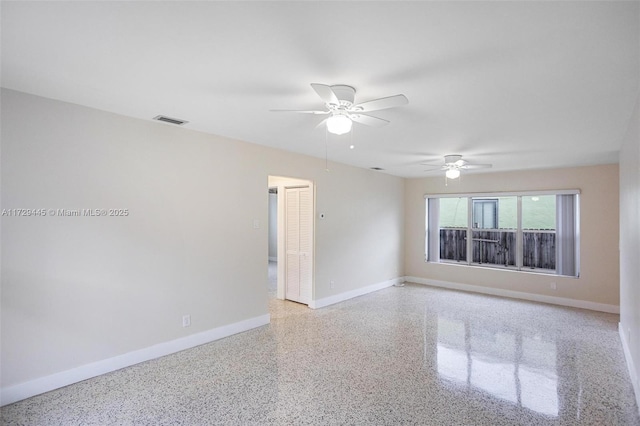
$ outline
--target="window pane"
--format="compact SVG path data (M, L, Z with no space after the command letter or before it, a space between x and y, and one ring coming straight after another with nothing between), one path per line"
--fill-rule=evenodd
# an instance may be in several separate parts
M516 266L516 231L473 231L473 263L496 265Z
M466 261L467 256L466 255L466 238L467 230L446 228L440 228L440 260Z
M481 264L512 266L516 266L516 238L517 216L517 197L500 197L496 198L473 198L473 228L479 231L473 231L473 262Z
M440 237L440 260L466 261L466 239L468 215L468 198L442 198L440 201L440 227L439 231Z
M555 230L556 222L556 195L541 195L539 196L522 196L522 225L524 230Z
M440 198L440 228L467 228L467 215L468 207L467 198Z
M522 203L523 248L523 267L527 267L533 269L543 269L552 271L556 269L556 195L542 195L540 196L522 196Z
M504 230L516 230L517 226L517 197L514 196L510 197L502 197L498 198L499 203L498 204L499 229Z

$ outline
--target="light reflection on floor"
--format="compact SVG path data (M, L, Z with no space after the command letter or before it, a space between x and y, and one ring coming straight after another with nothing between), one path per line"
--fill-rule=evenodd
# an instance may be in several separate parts
M478 325L458 320L438 317L437 369L440 376L466 386L471 386L489 393L494 396L545 415L558 416L558 378L556 368L557 350L554 342L544 340L537 336L523 336L519 334L510 334L500 331L487 335L487 330L476 329ZM475 336L475 331L483 336Z

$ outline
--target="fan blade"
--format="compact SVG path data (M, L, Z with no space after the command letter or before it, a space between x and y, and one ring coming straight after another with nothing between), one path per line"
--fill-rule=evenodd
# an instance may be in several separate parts
M364 114L349 114L349 117L354 121L368 126L375 127L382 127L390 123L388 122L390 121Z
M272 112L285 112L300 113L309 114L322 115L329 114L329 111L322 111L302 110L275 110L273 109L269 111Z
M443 167L445 166L438 166L434 165L422 171L440 171L447 170Z
M339 105L340 101L339 100L333 91L330 86L322 84L312 83L311 86L319 96L326 104L330 104Z
M381 98L369 101L356 105L352 109L354 110L367 112L396 107L408 104L408 100L405 95L400 94L392 96L389 97Z
M461 165L460 169L475 169L490 168L493 166L490 164L467 164L462 166Z

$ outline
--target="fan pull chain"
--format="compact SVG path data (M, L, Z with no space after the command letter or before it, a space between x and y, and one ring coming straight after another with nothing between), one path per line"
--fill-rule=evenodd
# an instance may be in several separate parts
M353 135L355 130L354 127L356 126L353 126L350 133L350 149L354 149L353 140Z
M325 171L328 172L330 171L328 167L328 130L326 126L325 127Z

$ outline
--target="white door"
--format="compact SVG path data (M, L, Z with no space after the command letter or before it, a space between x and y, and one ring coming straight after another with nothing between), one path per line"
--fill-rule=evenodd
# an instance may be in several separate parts
M309 187L299 187L297 188L286 188L285 196L286 216L285 214L286 273L285 298L300 303L308 304L311 299L312 275L311 271L312 259L312 222L313 216L311 191Z

